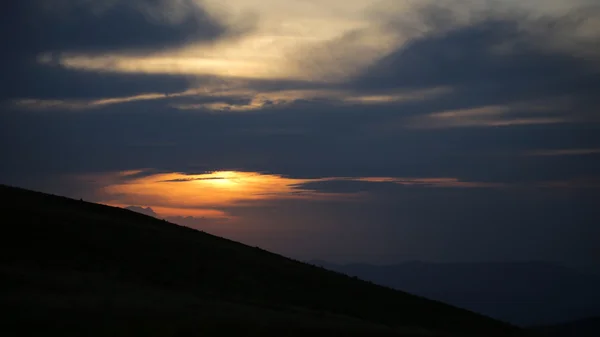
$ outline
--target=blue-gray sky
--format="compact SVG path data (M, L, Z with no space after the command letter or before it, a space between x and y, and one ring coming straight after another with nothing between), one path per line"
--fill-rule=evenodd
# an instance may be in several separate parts
M27 0L3 4L0 25L6 52L1 63L0 182L134 209L298 258L339 261L398 262L407 260L480 261L549 260L580 268L600 270L600 66L600 7L592 1L416 1L168 0L56 1Z

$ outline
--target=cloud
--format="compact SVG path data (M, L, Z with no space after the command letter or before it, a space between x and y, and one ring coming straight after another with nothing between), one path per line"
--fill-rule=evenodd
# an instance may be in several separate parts
M25 53L29 56L36 56L40 53L69 52L89 52L93 53L117 51L124 52L152 52L184 45L191 42L216 40L227 34L229 29L191 0L103 0L99 1L65 0L54 1L51 5L46 1L34 0L24 0L3 9L3 26L8 29L6 33L10 47L20 49L11 51Z
M459 127L496 127L522 125L551 124L560 123L564 123L568 121L564 116L558 115L547 114L547 109L539 109L535 106L530 106L524 109L505 105L507 106L484 106L476 108L454 110L437 112L414 117L408 120L408 123L405 119L401 125L405 127L428 129ZM388 124L383 127L389 127Z
M404 124L382 133L380 126L405 123L405 119L434 109L437 104L426 101L372 106L356 105L339 105L326 101L305 101L270 109L241 114L214 113L210 114L177 110L152 101L138 101L123 105L105 106L92 113L54 112L50 114L44 113L5 110L0 116L3 141L0 146L1 155L8 159L0 170L6 172L17 172L24 177L52 172L71 174L90 172L110 172L152 168L164 173L177 172L196 174L205 170L226 170L257 172L270 172L296 178L343 177L454 177L466 181L503 182L531 180L552 180L581 175L589 175L599 168L596 157L575 158L571 156L522 156L524 152L561 148L600 148L600 140L595 124L554 124L516 125L499 128L443 128L407 129Z
M600 6L571 9L568 13L538 16L519 10L502 11L490 5L482 10L466 6L459 1L458 9L446 4L420 6L409 16L390 17L384 25L388 30L408 33L408 38L398 47L365 69L351 80L350 85L365 91L374 91L393 88L421 89L435 87L450 87L454 92L443 100L444 109L472 109L484 106L519 104L562 97L570 102L570 111L562 111L567 118L582 120L597 119L598 100L594 94L600 90L600 48L591 42L600 38L597 16Z
M72 69L65 69L61 61L64 55L116 53L127 54L149 54L184 46L191 43L212 42L240 33L220 21L192 0L123 0L109 1L65 0L49 2L40 0L25 0L7 3L0 10L1 36L7 50L0 66L2 73L0 100L20 99L105 98L133 96L137 94L179 92L184 91L189 85L189 79L183 76L136 74L118 74L102 72L83 72Z
M317 180L305 182L295 185L295 188L312 190L321 193L383 193L401 188L485 188L509 188L510 184L468 181L462 181L456 178L432 177L415 178L411 177L357 177L353 178L332 178L324 180Z
M250 202L258 202L262 200L285 199L299 199L324 200L336 198L343 199L349 199L354 196L349 193L320 193L309 188L303 188L302 184L312 180L288 178L278 175L253 172L221 171L192 175L177 173L141 174L136 171L132 174L122 172L94 175L79 179L92 179L103 182L102 190L104 195L102 202L116 206L136 202L149 205L160 214L171 216L191 214L196 217L200 214L212 217L227 217L220 209L227 206L241 205ZM170 195L177 195L172 199ZM324 179L314 179L319 181Z
M146 208L139 206L128 206L124 208L138 213L139 213L154 217L157 217L157 215L151 207L146 207Z
M244 223L244 219L237 217L238 209L253 208L288 200L305 201L312 204L346 204L365 205L373 202L386 204L400 195L436 195L423 190L474 190L473 193L457 192L439 192L440 195L462 194L473 195L487 191L492 195L500 193L528 193L533 196L543 191L547 193L585 188L593 193L598 190L597 182L584 187L581 185L595 181L588 179L505 183L468 181L447 177L327 177L311 179L294 179L276 175L254 172L219 171L200 174L157 173L139 171L135 171L90 175L78 179L92 180L101 184L95 188L103 191L94 198L101 202L114 206L120 206L135 202L150 205L146 208L131 206L125 208L154 216L158 213L167 220L186 225L193 224L196 229L201 224L209 225L227 220L236 224Z

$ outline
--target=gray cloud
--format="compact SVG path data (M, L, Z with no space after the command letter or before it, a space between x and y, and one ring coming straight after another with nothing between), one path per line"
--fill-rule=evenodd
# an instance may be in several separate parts
M93 73L76 71L62 68L56 61L57 56L66 52L89 53L101 53L112 52L146 54L180 46L194 42L208 42L242 33L236 29L231 28L210 15L191 0L133 0L101 1L67 0L58 1L24 0L7 2L0 9L0 36L4 42L6 52L0 65L2 73L0 100L23 98L52 99L71 98L97 98L123 96L152 92L164 93L184 91L190 82L183 76ZM44 52L54 56L54 61L42 65L38 59Z
M139 213L154 217L157 217L157 215L151 207L133 206L128 206L124 208L138 213Z
M27 53L29 56L44 52L103 52L114 51L149 52L183 45L190 42L215 40L228 33L228 28L196 5L193 1L185 0L172 1L162 0L140 0L94 1L72 0L54 1L51 6L47 1L27 0L5 5L3 9L3 29L10 46L18 48L12 52Z
M117 171L144 168L155 168L161 171L193 172L218 169L238 169L256 171L267 171L301 177L344 176L443 177L454 177L470 181L503 182L531 180L551 180L593 175L600 170L599 154L564 156L522 156L524 151L563 149L600 148L597 124L520 125L509 127L430 130L401 130L391 133L371 132L368 126L395 118L398 107L384 105L375 110L365 107L338 107L321 103L310 104L311 109L289 108L249 114L214 114L192 113L171 109L155 102L138 102L120 106L108 107L86 114L13 111L1 115L4 141L0 147L2 155L11 159L4 163L3 170L23 173L61 172ZM150 137L155 144L171 144L171 146L138 146L139 142ZM270 129L296 131L288 133L263 132Z
M600 91L600 64L597 60L600 53L597 43L591 42L600 38L600 31L593 31L583 38L580 32L588 25L592 27L598 16L600 7L594 6L576 9L559 17L548 16L539 18L517 11L499 11L491 7L481 12L469 12L469 8L463 8L471 18L467 20L457 18L449 5L433 5L429 4L416 11L409 22L391 17L386 24L386 29L411 32L410 25L416 30L421 26L422 33L416 34L398 49L391 52L353 79L349 85L365 90L374 91L393 88L425 88L448 86L454 88L454 93L444 98L440 105L447 109L467 108L488 105L552 99L562 97L571 101L570 111L564 114L586 118L597 118L598 101L596 93Z

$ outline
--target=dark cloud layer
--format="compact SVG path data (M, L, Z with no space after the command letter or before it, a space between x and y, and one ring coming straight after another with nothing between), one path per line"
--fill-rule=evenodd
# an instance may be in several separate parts
M584 114L597 119L597 111L600 106L597 98L600 91L600 64L594 56L600 56L600 47L576 36L577 32L585 24L598 17L600 7L576 9L560 17L533 18L518 12L496 13L492 10L483 13L467 24L454 23L452 12L442 5L426 5L415 13L415 20L430 27L430 31L411 39L401 47L387 55L356 77L350 84L364 90L377 90L395 88L427 88L445 86L454 88L454 94L440 102L444 109L452 109L495 104L504 104L525 101L554 99L558 97L568 98L574 105L572 114ZM406 23L390 21L386 29L399 30L406 29Z
M56 1L51 5L46 1L26 0L8 3L8 10L3 9L3 28L7 28L8 41L12 45L20 45L20 51L33 55L43 52L97 52L120 51L145 52L183 45L189 42L204 40L214 40L227 33L227 28L189 1L179 1L171 2L185 6L177 16L168 17L169 0L148 0L84 1L78 0Z
M67 69L54 65L43 65L30 63L11 70L20 73L14 82L2 82L6 85L0 98L11 99L45 99L50 100L73 99L97 99L117 97L126 97L146 93L160 93L169 94L183 91L189 87L189 80L184 76L135 74L102 73L86 72Z
M53 62L41 64L38 59L42 53L54 53L55 57L63 52L94 53L118 52L123 53L146 53L159 51L198 41L213 41L233 33L229 28L188 0L172 2L165 0L139 0L99 1L67 0L52 2L37 0L8 1L0 9L0 28L4 49L0 70L2 74L0 100L23 98L53 99L70 98L91 98L121 96L152 92L163 93L181 91L188 86L187 78L180 76L91 73L65 69ZM170 6L179 6L175 14Z
M300 177L347 176L451 177L480 181L516 181L549 180L592 175L600 169L599 154L584 154L572 156L526 156L530 151L578 148L600 148L599 126L594 124L541 125L508 127L431 130L401 130L383 135L369 130L369 125L385 121L384 117L361 108L344 108L344 112L325 106L301 113L277 111L255 114L201 114L177 111L151 102L140 102L114 107L108 107L86 114L31 112L5 113L2 120L4 128L2 154L13 159L5 163L2 169L26 172L73 172L125 170L149 167L170 171L195 171L197 167L210 170L227 168L258 171L268 171ZM276 133L268 130L289 130L298 132ZM389 114L391 108L382 111Z

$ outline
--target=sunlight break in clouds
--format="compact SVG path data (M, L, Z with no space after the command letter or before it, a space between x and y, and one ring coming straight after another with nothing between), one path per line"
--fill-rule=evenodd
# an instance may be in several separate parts
M256 173L252 172L219 171L210 173L194 175L189 175L178 173L166 173L133 178L125 181L116 182L104 188L103 192L108 198L104 203L119 206L134 204L139 204L149 206L161 215L174 216L219 216L223 213L215 213L214 208L232 206L240 203L273 199L283 199L287 198L302 199L326 199L345 197L351 197L346 195L324 194L313 191L296 188L296 185L318 180L286 178L278 175ZM103 178L107 182L114 179L108 175ZM129 175L120 173L116 177L125 177Z
M403 178L381 177L332 177L309 179L290 178L279 175L254 172L222 171L200 174L167 173L145 174L144 170L130 171L81 177L83 179L91 179L103 186L101 193L103 203L121 207L132 205L141 205L152 208L155 212L163 216L188 216L214 218L228 218L227 214L220 209L271 200L297 199L317 201L339 200L348 201L359 200L368 195L367 191L340 192L321 190L317 187L310 187L314 183L343 182L386 183L407 186L414 186L440 188L500 188L501 184L462 181L455 178Z
M299 69L289 58L299 54L310 57L303 52L306 47L316 43L321 43L337 38L350 31L363 28L371 23L360 12L371 5L371 1L359 0L349 1L342 4L337 1L312 2L288 1L199 1L197 5L205 7L208 12L229 26L243 25L247 18L259 15L258 22L243 35L222 39L214 43L191 44L180 48L157 52L151 55L124 55L118 52L99 55L81 54L72 53L60 55L58 63L67 68L92 71L134 73L200 75L254 79L310 79L314 74L307 73L306 69Z

